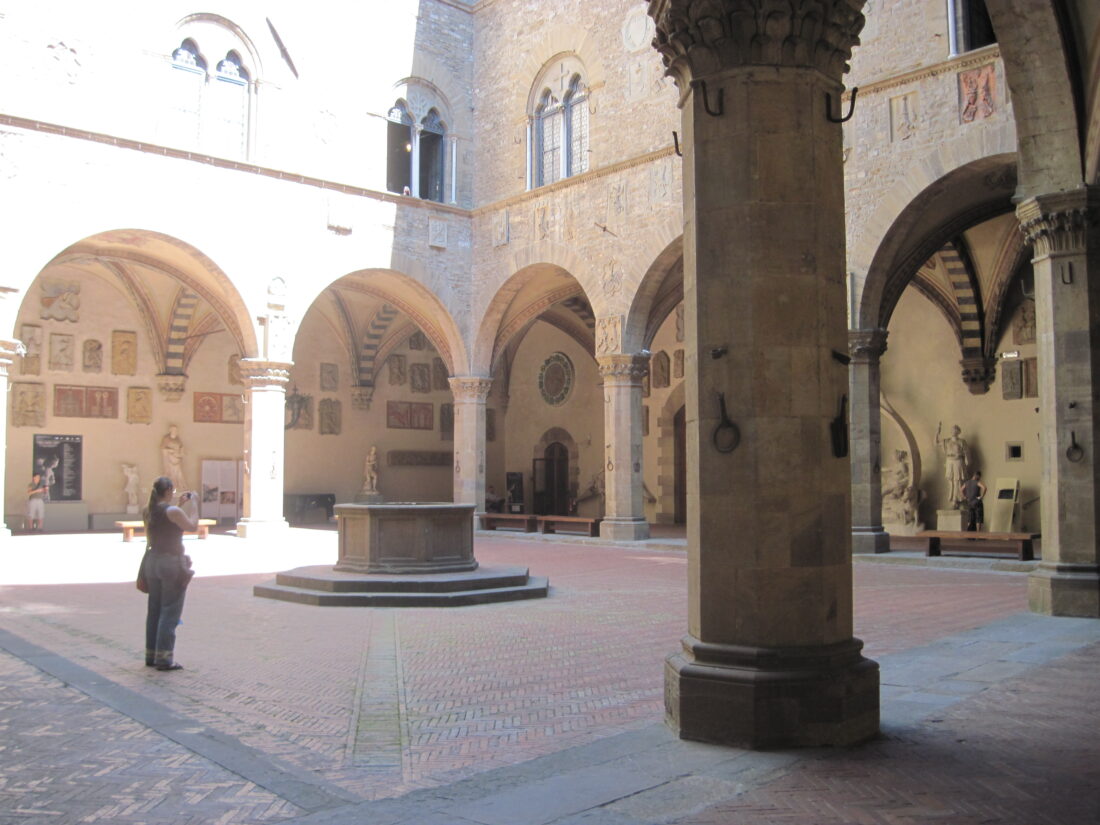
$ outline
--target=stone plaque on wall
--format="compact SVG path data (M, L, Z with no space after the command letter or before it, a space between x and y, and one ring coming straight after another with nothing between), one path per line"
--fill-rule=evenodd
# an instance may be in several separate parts
M685 335L685 308L682 302L676 306L675 317L675 334L677 342L683 342Z
M960 118L961 123L967 123L992 117L996 110L996 77L994 63L958 73Z
M72 371L74 363L74 357L75 337L70 334L51 333L50 338L49 369L59 371Z
M38 375L41 371L41 362L43 339L43 332L41 327L37 325L25 324L21 326L20 339L26 348L26 352L22 359L21 374L26 375Z
M11 400L11 423L13 427L29 426L44 427L46 423L46 388L44 384L17 382L13 382L10 388Z
M445 391L449 389L448 374L447 368L443 360L439 358L434 358L432 364L432 389L438 391Z
M99 373L102 369L103 347L100 341L94 339L90 339L83 342L82 363L83 371L88 372Z
M425 335L420 331L416 331L408 338L408 346L410 350L423 350L426 348L427 340Z
M387 359L388 369L389 385L404 385L406 382L406 357L402 355L392 355Z
M434 430L434 405L430 402L387 401L387 429L407 429Z
M116 331L112 332L111 358L112 362L112 373L118 375L135 375L137 368L137 336L135 332L129 331Z
M652 376L652 382L651 386L655 389L660 388L667 388L670 384L670 360L668 354L662 350L655 354L651 360L651 367L650 372Z
M71 282L42 278L40 282L41 293L40 300L40 317L45 320L71 321L75 322L79 320L80 299L79 295L81 286L79 282Z
M454 405L451 403L441 403L440 408L440 430L441 440L449 441L453 441L454 435Z
M55 385L54 390L54 406L53 415L61 417L118 418L118 389L110 387L89 387L62 385Z
M153 394L151 388L139 387L128 387L127 392L127 423L133 423L150 424L152 419Z
M1023 383L1024 397L1031 398L1037 398L1039 394L1038 383L1037 358L1022 359Z
M917 94L916 91L890 99L891 113L891 141L902 141L910 138L917 132Z
M446 248L448 243L447 238L447 222L443 220L435 218L429 218L428 225L429 246L436 248Z
M1022 387L1022 363L1018 360L1009 360L1001 362L1001 370L1002 396L1004 400L1017 400L1023 398Z
M411 391L415 393L429 393L431 390L431 371L429 365L425 363L414 363L409 366L409 378Z
M674 351L673 358L673 366L672 377L675 379L682 379L684 375L684 349L678 349Z
M339 435L341 431L341 404L338 399L327 398L320 400L319 407L319 431L321 435Z
M1025 299L1021 304L1013 320L1012 328L1013 332L1013 343L1019 345L1034 344L1036 339L1035 334L1035 302L1031 299Z
M339 381L338 377L339 371L338 365L333 363L320 363L320 389L323 391L337 391L339 387Z
M387 453L387 466L418 467L447 467L453 462L453 453L445 451L397 450L392 450Z
M599 317L596 322L596 354L610 354L619 352L623 315Z

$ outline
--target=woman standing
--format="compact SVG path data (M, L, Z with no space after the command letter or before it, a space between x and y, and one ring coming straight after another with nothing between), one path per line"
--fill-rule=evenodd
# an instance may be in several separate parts
M197 530L197 502L194 492L185 492L180 497L180 506L171 505L174 489L172 479L161 476L153 484L146 513L146 531L148 546L143 564L143 571L148 589L145 664L161 671L179 670L182 666L173 661L176 629L180 621L187 587L193 574L189 558L183 553L182 532Z

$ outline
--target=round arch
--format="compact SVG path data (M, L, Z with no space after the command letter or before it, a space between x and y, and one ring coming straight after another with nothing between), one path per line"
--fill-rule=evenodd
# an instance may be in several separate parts
M679 234L671 238L652 257L651 262L636 290L623 327L622 352L637 352L646 347L663 320L683 297L683 235Z
M852 328L886 328L896 303L920 266L954 236L983 221L1013 210L1012 196L1016 189L1016 154L1002 153L972 160L956 167L936 179L931 176L932 163L917 164L924 177L913 174L888 197L871 223L871 227L884 226L880 243L868 263L851 320ZM916 190L901 209L894 207L901 195L898 189ZM854 250L850 262L853 267L859 267L860 256L869 253L866 245Z

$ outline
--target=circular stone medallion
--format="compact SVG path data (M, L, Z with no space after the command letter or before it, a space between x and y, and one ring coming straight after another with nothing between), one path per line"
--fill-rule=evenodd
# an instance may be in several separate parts
M540 370L539 377L539 390L544 400L550 405L557 406L565 402L569 396L574 382L575 373L573 364L567 356L560 352L555 352L545 360Z

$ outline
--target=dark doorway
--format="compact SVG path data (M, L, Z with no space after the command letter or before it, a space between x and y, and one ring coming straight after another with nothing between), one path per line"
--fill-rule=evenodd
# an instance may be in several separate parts
M674 416L674 475L673 479L674 487L674 524L686 524L686 407L681 406Z
M536 515L567 515L569 507L569 458L567 448L559 442L553 442L545 449L544 458L533 460L534 492L534 511Z

